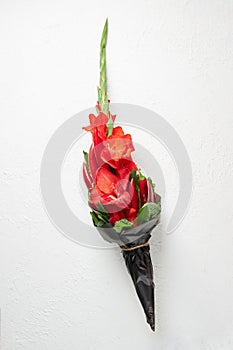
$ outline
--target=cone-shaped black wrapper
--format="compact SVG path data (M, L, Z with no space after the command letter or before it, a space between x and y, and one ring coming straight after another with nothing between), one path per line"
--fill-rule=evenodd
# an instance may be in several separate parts
M159 213L157 217L147 222L136 227L124 230L119 234L112 228L111 224L108 224L104 227L96 227L103 238L103 239L111 243L117 243L122 249L123 256L129 273L130 274L142 306L146 315L147 321L154 332L155 328L155 317L154 294L153 269L150 253L150 249L149 245L144 245L149 241L152 231L159 221ZM161 197L157 196L157 201L159 201ZM145 246L139 247L141 245Z
M147 321L154 332L155 328L155 320L154 291L153 272L153 268L150 255L150 249L149 245L135 249L127 251L123 251L123 256L125 260L126 265L129 272L133 281L136 291L146 315Z

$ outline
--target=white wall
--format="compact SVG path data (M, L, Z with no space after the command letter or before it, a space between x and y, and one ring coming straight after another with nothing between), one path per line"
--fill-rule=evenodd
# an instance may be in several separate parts
M30 1L2 0L0 15L0 114L1 118L0 137L1 166L0 171L0 260L0 289L2 350L64 350L127 349L132 345L134 349L187 350L230 350L233 346L233 269L233 238L232 234L233 216L232 204L233 168L232 134L233 128L233 2L229 0L206 0L106 1L50 0ZM167 119L183 139L192 161L194 180L194 192L189 212L182 224L174 234L167 236L162 231L153 240L152 250L157 286L157 307L158 331L154 335L148 328L118 250L103 251L85 248L65 238L50 222L42 206L39 187L39 173L42 154L51 135L60 124L79 111L95 104L98 76L98 47L104 20L108 15L109 21L108 60L109 92L112 101L138 104L152 109Z

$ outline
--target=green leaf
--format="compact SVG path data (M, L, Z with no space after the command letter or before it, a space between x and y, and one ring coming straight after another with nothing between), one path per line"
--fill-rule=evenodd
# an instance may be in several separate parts
M101 221L99 221L98 225L96 226L101 227L105 225L105 223Z
M100 87L98 87L97 85L98 96L98 100L100 103L102 98L101 91ZM96 112L99 114L99 111Z
M160 201L159 203L155 203L151 202L153 203L147 203L150 214L150 219L155 218L161 211L161 205Z
M113 122L112 115L110 114L107 124L106 123L108 131L107 136L111 136L113 131Z
M99 215L93 211L89 213L91 214L94 224L96 224L94 225L100 227L104 225L106 222L105 222L99 218Z
M96 213L99 219L105 222L106 223L110 222L109 221L109 215L106 211L104 207L103 207L99 202L97 206L98 210Z
M130 228L133 227L133 223L129 221L126 219L122 219L118 221L117 221L114 226L114 228L113 226L114 230L118 233L121 233L122 229L126 228Z
M102 34L100 46L100 80L98 90L98 100L100 104L101 109L107 116L108 114L109 106L108 102L107 91L107 82L106 61L106 46L107 42L108 26L108 19L106 19L106 20Z
M98 210L103 213L107 213L105 209L101 203L98 203L97 206Z
M90 173L90 169L88 157L88 153L87 152L83 150L84 158L87 168L88 173Z
M134 181L136 190L140 189L139 188L139 182L135 168L134 170L133 168L130 174L130 179L133 179Z
M94 211L90 212L90 214L92 218L95 225L97 226L99 221L94 212L92 212Z
M150 184L151 184L153 192L155 192L155 185L150 177L147 178L147 179Z
M145 203L140 209L137 218L137 222L139 225L151 220L152 219L154 218L160 213L161 209L161 203L157 203L149 202L147 203Z
M109 221L109 216L107 215L105 215L102 213L97 212L97 215L99 219L105 223L108 223Z
M139 179L140 180L144 180L145 178L146 177L142 174L141 169L138 169Z
M148 208L149 207L144 205L142 208L141 207L137 216L137 224L139 225L144 223L150 220L150 213Z
M99 110L97 107L98 106L95 107L96 111L97 116L98 115L100 111ZM99 92L98 91L98 93L99 93ZM99 102L99 99L98 100Z

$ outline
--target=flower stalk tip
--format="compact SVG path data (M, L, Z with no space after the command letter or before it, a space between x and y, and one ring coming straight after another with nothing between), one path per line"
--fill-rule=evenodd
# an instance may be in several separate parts
M97 87L98 93L98 100L102 111L107 115L109 111L109 104L107 94L107 82L106 61L106 47L107 43L108 27L108 19L106 19L104 27L102 34L100 46L100 79L98 89Z

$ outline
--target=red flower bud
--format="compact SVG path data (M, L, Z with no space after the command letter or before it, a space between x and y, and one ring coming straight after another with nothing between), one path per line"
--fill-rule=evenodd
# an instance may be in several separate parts
M141 206L143 206L147 201L148 195L148 191L147 180L145 177L143 180L139 180L140 197L141 199Z
M139 208L139 200L137 191L135 187L135 184L133 179L131 179L129 187L129 191L131 194L131 201L128 208L123 212L125 212L125 216L127 220L132 221L136 219Z
M96 175L98 167L97 163L94 149L94 145L92 144L89 151L88 160L91 174L94 181L95 183Z
M151 184L147 179L148 191L148 197L147 201L150 202L154 202L155 198L153 189Z
M137 213L139 209L139 201L138 194L136 189L135 184L133 179L131 179L130 186L131 184L131 188L133 188L133 194L131 203L130 207L135 209Z
M92 134L94 145L96 145L100 143L107 138L107 127L106 125L108 121L108 117L104 113L100 111L98 116L96 116L93 114L91 114L89 115L90 125L86 127L83 127L83 129L92 133Z

